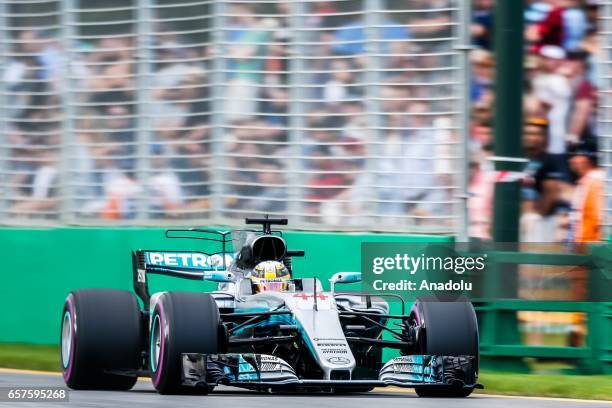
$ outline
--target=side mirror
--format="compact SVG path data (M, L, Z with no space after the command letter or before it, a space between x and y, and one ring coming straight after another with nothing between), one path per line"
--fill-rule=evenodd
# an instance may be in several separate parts
M236 280L235 276L232 272L220 271L207 271L203 273L203 280L207 280L209 281L221 283L226 282L235 282Z
M335 274L330 278L331 291L333 294L336 283L354 283L362 281L362 276L361 272L339 272Z

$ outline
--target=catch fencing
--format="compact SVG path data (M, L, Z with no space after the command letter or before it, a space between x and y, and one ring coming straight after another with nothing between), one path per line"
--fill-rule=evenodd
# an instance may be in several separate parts
M469 1L453 0L224 1L184 0L5 0L0 3L0 175L1 179L0 222L7 224L72 224L153 225L162 223L235 225L246 215L268 214L288 216L294 228L366 230L466 234L466 139L468 110L466 53Z

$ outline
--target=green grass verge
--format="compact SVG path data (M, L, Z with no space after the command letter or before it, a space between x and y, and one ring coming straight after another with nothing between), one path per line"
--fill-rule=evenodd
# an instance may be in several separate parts
M48 371L58 371L61 369L60 364L60 357L59 346L38 345L24 344L10 344L0 343L0 367Z
M477 390L477 392L496 394L550 397L589 399L612 400L612 375L578 375L556 374L519 374L482 371L479 380L485 386L485 390Z
M612 400L612 375L601 375L585 376L561 374L518 374L487 371L481 372L480 381L487 389L478 392L497 394L532 396L589 399L599 399ZM30 345L22 344L0 344L0 367L49 371L60 371L59 354L59 346Z

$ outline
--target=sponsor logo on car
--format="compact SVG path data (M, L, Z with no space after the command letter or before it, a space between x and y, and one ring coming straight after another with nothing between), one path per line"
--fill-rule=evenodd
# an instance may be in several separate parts
M340 356L332 356L334 357L330 357L326 360L330 363L336 365L344 365L350 363L350 361L348 358Z
M210 255L199 252L159 252L147 251L145 254L146 264L153 266L188 269L209 270L223 270L227 268L233 260L232 254L216 254Z

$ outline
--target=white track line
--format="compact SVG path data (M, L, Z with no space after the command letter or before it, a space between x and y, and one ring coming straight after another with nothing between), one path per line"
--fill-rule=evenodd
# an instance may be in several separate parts
M0 368L0 373L20 374L31 375L39 375L56 376L60 376L63 374L60 372L47 371L33 370L15 369L9 368Z

